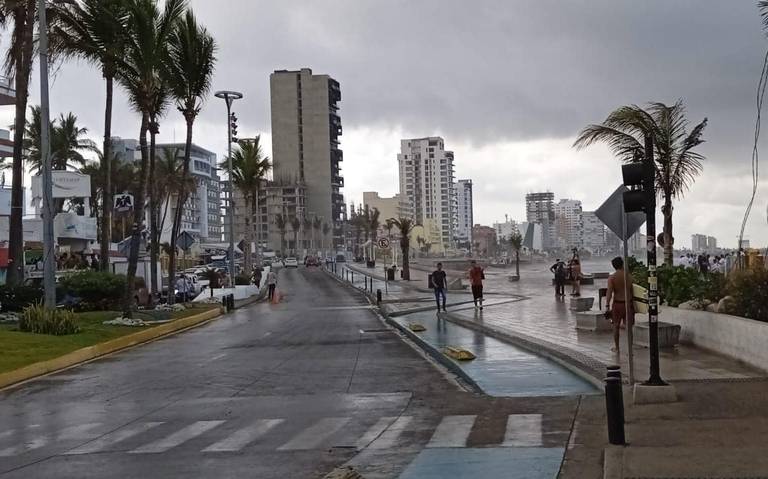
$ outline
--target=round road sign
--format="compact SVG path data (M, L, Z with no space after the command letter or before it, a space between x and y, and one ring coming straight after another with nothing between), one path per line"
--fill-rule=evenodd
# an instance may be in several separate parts
M378 240L378 244L379 248L384 249L388 249L390 246L390 242L388 238L379 238Z

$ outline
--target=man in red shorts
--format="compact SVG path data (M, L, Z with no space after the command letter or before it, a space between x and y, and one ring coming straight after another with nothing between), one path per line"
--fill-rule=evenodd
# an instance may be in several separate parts
M633 281L631 275L627 274L625 282L625 275L623 259L621 257L617 257L612 260L612 265L616 271L609 276L606 297L606 306L611 313L611 319L613 326L614 346L611 350L617 353L619 352L620 329L624 326L633 324L634 320L634 314L632 306L633 295L632 288ZM626 312L629 311L629 318Z
M479 302L479 309L483 310L483 285L484 273L482 268L476 264L476 260L471 260L471 267L469 271L469 276L475 307L477 308Z

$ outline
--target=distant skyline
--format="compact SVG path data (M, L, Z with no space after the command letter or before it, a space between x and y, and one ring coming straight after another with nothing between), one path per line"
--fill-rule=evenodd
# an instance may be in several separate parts
M684 99L691 123L710 118L701 151L706 157L703 174L674 209L677 246L688 245L693 232L716 236L720 245L734 247L751 184L750 161L755 114L754 98L763 56L768 45L754 0L650 0L643 2L604 0L533 0L465 2L458 0L389 1L333 0L326 2L254 0L190 1L191 6L219 43L219 62L212 89L241 90L246 98L234 104L243 137L261 133L270 151L269 73L277 69L312 68L315 73L327 73L340 82L346 201L361 202L363 191L378 191L387 197L397 192L397 156L400 138L442 136L448 149L455 152L457 179L470 178L474 181L475 222L489 225L505 216L523 220L525 192L551 190L557 198L581 199L586 211L595 209L621 181L618 163L602 145L575 152L570 145L583 126L602 121L611 110L623 104ZM102 132L104 86L99 71L81 62L60 65L52 79L51 114L73 111L96 141ZM225 149L225 109L222 101L210 97L195 128L195 142L221 156ZM746 235L756 247L768 244L768 226L766 222L767 182L762 180ZM113 134L131 139L137 136L140 118L128 107L123 93L117 88ZM159 141L182 141L184 130L182 117L172 108L161 123ZM34 70L30 104L38 103L38 70ZM11 124L13 108L0 108L0 123ZM766 132L759 146L768 146ZM7 34L0 45L8 46Z

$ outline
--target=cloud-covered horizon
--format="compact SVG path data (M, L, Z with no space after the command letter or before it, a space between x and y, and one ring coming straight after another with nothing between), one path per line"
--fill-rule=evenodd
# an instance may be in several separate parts
M235 105L242 135L270 134L269 74L276 69L310 67L317 73L328 73L340 82L347 200L360 201L363 191L397 192L396 156L400 138L442 134L448 148L456 151L457 177L474 179L476 219L486 225L505 216L522 220L525 192L550 189L559 198L581 198L586 209L593 209L621 182L617 162L602 145L576 152L570 146L577 132L589 123L600 122L612 109L624 104L684 99L691 124L710 118L700 152L706 156L704 173L675 208L677 245L689 245L690 234L701 232L716 236L723 244L734 245L750 185L750 159L755 113L755 91L767 43L753 0L650 0L643 2L604 0L483 0L475 3L458 0L387 1L365 0L331 0L320 2L293 0L193 0L190 5L220 43L214 89L240 89L246 97ZM102 132L104 87L98 71L82 62L62 65L52 82L51 113L73 111L96 140ZM213 97L205 105L195 130L195 142L220 154L225 150L224 106ZM115 99L114 134L135 138L139 122L119 90ZM753 243L766 244L765 191L762 187L747 231ZM173 107L161 125L162 142L184 137L184 124ZM36 70L30 101L38 99ZM10 107L1 113L6 124L13 120Z

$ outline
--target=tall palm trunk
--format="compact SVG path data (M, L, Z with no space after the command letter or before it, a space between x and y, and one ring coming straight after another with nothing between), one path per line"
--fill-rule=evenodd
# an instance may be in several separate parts
M155 118L151 117L149 132L150 136L149 161L149 178L153 179L151 188L148 183L149 199L150 223L150 251L151 273L150 271L152 300L154 300L158 292L158 282L157 265L159 261L160 238L159 223L159 209L157 194L159 193L154 185L156 162L156 136L158 132L158 125ZM170 293L170 284L169 286L169 295Z
M246 231L243 240L244 246L243 250L244 260L243 265L244 273L250 275L253 268L252 264L251 249L251 245L253 237L253 211L251 195L244 195L245 223Z
M16 101L15 105L14 138L12 170L11 211L9 226L9 267L7 271L6 283L10 285L23 283L24 274L23 206L24 202L23 187L23 142L26 120L29 82L33 58L33 35L36 10L36 0L27 0L24 4L20 4L15 7L13 13L15 29L23 29L21 46L14 52Z
M177 241L180 233L183 205L185 204L188 194L186 190L186 182L189 175L189 171L193 133L194 117L185 114L186 120L186 135L184 157L182 168L182 173L181 186L177 196L176 208L174 212L169 255L169 291L175 280L176 272ZM174 303L174 295L168 294L168 300L170 304Z
M409 248L409 244L401 241L402 263L402 276L403 280L410 281L410 267Z
M135 280L138 263L139 250L141 239L141 227L145 214L145 194L148 181L149 170L148 165L149 161L149 157L146 134L149 128L149 115L143 112L139 138L141 154L140 181L135 196L132 232L128 264L126 288L123 305L123 316L131 319L132 315L133 298L135 287Z
M662 208L663 220L664 255L664 263L669 266L673 266L674 247L673 242L673 226L672 217L673 209L671 195L666 195L665 193L664 204ZM651 241L650 237L647 241Z
M516 271L516 275L519 279L520 274L519 271L519 260L520 262L519 255L519 250L515 250Z
M111 156L111 126L113 102L113 90L114 76L109 73L105 73L106 89L104 133L102 168L104 176L104 181L102 195L102 215L100 243L100 269L103 271L109 271L109 249L111 240L112 222L113 200L111 170L112 165Z

